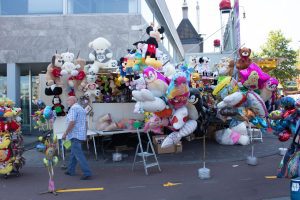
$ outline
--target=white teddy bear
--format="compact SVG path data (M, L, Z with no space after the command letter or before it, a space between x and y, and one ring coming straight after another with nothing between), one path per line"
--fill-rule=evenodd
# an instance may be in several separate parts
M66 53L62 53L61 55L64 62L64 63L61 68L62 69L61 71L61 75L66 75L70 74L72 76L76 76L78 75L78 71L77 69L81 67L77 65L76 65L73 63L74 59L74 54L69 52L64 52Z
M95 83L97 76L93 74L88 74L87 76L86 74L86 78L87 84L84 86L83 91L85 92L84 95L88 98L92 96L92 95L94 96L98 96L96 97L100 96L100 90L98 89L98 85Z
M111 47L111 44L107 39L100 37L98 38L89 43L89 47L93 49L93 50L89 55L89 59L93 61L94 61L94 72L97 73L98 73L99 68L105 68L109 67L109 62L111 59L113 55L110 49L107 48ZM98 71L97 69L98 67Z

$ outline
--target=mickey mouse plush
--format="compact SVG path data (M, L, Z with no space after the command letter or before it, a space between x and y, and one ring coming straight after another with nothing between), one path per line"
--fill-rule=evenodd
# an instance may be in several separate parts
M149 36L151 36L147 39L146 43L149 45L147 45L147 49L145 57L150 56L150 58L156 58L156 50L158 47L158 43L164 38L159 35L164 33L164 29L165 28L161 27L156 30L154 28L152 23L151 25L147 27L146 31Z
M61 100L59 96L57 95L55 95L52 100L53 106L52 105L52 110L55 111L56 115L59 116L65 116L64 107L61 103Z

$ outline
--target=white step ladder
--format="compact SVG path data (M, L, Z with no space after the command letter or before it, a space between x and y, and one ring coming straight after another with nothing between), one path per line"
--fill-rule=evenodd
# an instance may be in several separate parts
M132 166L132 170L134 170L135 164L141 162L143 162L145 173L147 176L148 174L148 168L152 167L157 166L159 171L161 172L161 171L157 158L156 154L154 150L152 142L148 132L146 133L148 141L146 151L144 151L142 144L141 136L139 131L137 131L138 140L138 144L137 146L135 155L133 164ZM153 156L154 158L154 162L147 164L147 158ZM141 161L137 161L137 156L142 157L142 159ZM150 147L151 152L149 152L149 145Z

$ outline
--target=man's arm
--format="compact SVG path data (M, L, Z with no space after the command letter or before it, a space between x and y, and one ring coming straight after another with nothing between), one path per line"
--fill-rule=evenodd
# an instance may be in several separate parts
M75 124L75 121L70 121L67 128L62 137L62 139L66 139L66 137L70 131L74 128Z

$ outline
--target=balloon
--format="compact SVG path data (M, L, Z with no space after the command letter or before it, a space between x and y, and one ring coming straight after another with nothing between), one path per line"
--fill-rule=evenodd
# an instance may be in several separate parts
M283 130L280 134L279 132L279 139L278 137L279 141L283 142L287 141L290 137L291 136L291 132L287 130Z
M271 78L268 74L263 72L260 67L255 64L256 63L251 63L249 67L246 69L240 71L241 79L241 81L244 85L244 82L248 80L248 79L251 74L255 74L257 73L258 77L258 88L261 89L263 88L265 82ZM256 73L254 73L255 71Z

